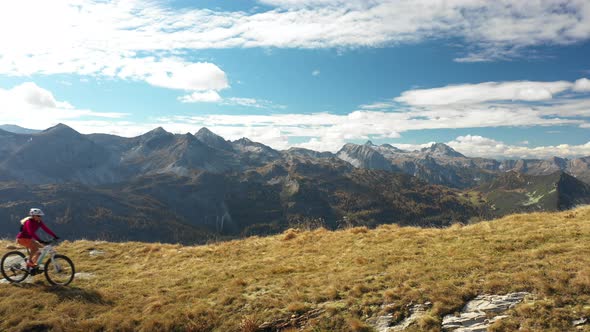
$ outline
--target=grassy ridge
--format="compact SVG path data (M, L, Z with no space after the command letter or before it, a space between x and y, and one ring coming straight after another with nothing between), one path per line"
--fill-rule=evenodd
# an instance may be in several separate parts
M0 331L42 330L61 331L170 331L254 331L259 325L307 315L305 329L311 331L370 331L366 319L389 311L401 320L408 312L408 305L430 301L434 304L429 315L420 320L414 330L439 330L442 316L460 309L466 301L481 293L503 294L514 291L528 291L535 294L537 300L519 306L511 311L511 317L494 323L492 331L573 330L571 320L590 316L590 207L582 207L572 211L515 215L489 222L443 229L426 229L385 225L372 230L357 228L333 232L322 229L309 231L291 230L276 236L191 247L177 245L134 243L116 243L81 241L63 243L58 250L74 259L78 271L95 275L87 279L79 278L68 288L51 288L41 275L31 284L0 286ZM89 252L95 249L105 251L103 256L90 256Z

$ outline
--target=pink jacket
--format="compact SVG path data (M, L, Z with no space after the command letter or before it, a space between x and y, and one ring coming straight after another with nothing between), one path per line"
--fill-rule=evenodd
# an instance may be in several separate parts
M32 238L38 241L41 239L36 235L36 231L41 227L45 232L54 237L58 237L41 221L37 222L30 218L25 221L20 232L18 233L17 238Z

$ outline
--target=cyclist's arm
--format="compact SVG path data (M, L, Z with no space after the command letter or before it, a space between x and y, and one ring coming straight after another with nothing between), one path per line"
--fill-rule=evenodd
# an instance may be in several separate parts
M54 232L49 229L43 222L40 222L40 227L47 233L55 238L57 237ZM37 240L39 240L38 237Z

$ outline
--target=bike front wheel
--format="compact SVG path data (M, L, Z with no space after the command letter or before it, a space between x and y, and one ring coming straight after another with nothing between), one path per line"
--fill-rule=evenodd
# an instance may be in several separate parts
M12 251L5 254L2 258L0 262L0 270L2 274L5 279L12 283L20 283L28 277L29 273L27 269L26 260L26 255L19 251Z
M45 276L49 283L54 285L65 286L69 284L74 278L75 272L75 268L73 263L69 257L59 254L47 260L44 270Z

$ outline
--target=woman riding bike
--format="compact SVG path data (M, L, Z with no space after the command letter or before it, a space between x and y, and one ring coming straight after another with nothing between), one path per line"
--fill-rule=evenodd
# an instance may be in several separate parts
M38 208L30 208L29 216L21 220L21 229L16 238L17 243L29 249L30 253L30 258L27 262L27 268L33 272L37 267L37 263L40 253L41 244L47 244L48 242L42 240L36 235L36 231L41 228L55 239L60 238L43 223L42 218L44 214L42 210Z

